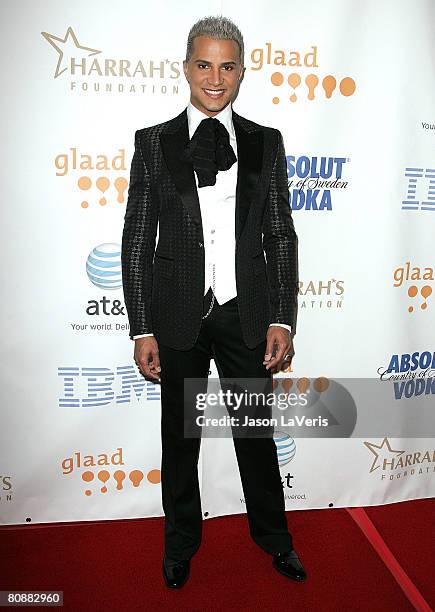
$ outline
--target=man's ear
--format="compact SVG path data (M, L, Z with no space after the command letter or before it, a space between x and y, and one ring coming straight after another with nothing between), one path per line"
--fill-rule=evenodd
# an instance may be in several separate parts
M183 71L186 79L189 83L188 74L188 64L186 60L184 60L183 63Z

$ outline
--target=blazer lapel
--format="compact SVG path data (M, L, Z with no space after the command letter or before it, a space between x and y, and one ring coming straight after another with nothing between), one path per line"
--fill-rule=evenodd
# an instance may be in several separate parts
M249 123L233 111L233 121L237 140L238 166L236 196L235 226L236 240L239 239L246 221L251 203L254 196L261 172L263 163L263 132L250 126Z
M243 230L260 176L263 163L263 132L251 126L249 122L233 111L233 120L237 142L238 171L237 176L235 222L235 230L236 240L238 240ZM195 223L202 228L200 207L194 172L191 164L184 159L184 149L189 140L187 111L186 109L170 122L160 136L164 158L182 201Z
M185 109L180 115L173 119L167 127L161 134L160 138L164 157L167 165L175 184L177 190L183 203L196 224L202 226L200 207L196 184L192 165L184 159L184 149L189 140L188 124L187 117L187 110Z

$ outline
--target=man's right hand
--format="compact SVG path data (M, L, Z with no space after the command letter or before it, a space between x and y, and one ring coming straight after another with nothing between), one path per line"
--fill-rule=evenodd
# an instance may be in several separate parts
M140 370L145 377L148 377L154 380L160 380L160 373L161 369L160 365L158 345L154 336L150 336L146 337L135 339L134 359Z

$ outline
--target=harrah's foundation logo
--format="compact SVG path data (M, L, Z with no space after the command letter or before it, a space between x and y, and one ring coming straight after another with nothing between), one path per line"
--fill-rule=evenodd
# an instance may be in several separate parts
M312 279L305 281L299 281L299 307L302 309L320 309L329 310L333 309L337 310L343 308L344 293L345 291L344 280L332 278L330 279Z
M252 50L250 56L251 63L250 70L267 74L267 80L271 86L271 102L276 105L287 102L294 103L298 101L322 101L334 99L338 96L350 97L356 92L356 82L350 75L333 75L326 71L318 71L320 65L318 61L318 46L312 46L304 52L294 50L274 48L273 43L267 41L263 46Z
M372 462L369 471L370 474L377 474L380 480L385 481L402 480L412 476L421 476L435 473L435 452L433 449L415 450L396 450L386 436L380 443L364 441L364 444L371 454Z
M54 79L61 78L68 81L69 91L79 93L128 94L175 95L179 93L179 79L181 72L180 62L168 59L152 58L142 58L106 57L101 50L80 43L72 27L68 27L63 37L47 32L40 32L55 52L57 60L53 74ZM138 43L139 49L143 43Z

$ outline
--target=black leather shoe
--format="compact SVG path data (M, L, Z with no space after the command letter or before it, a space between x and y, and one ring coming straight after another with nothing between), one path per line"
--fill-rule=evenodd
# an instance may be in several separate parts
M186 582L189 577L190 571L190 560L184 560L180 561L175 565L167 567L163 559L163 576L167 587L177 589L181 588Z
M277 571L286 576L297 581L304 581L307 576L303 567L295 550L293 549L289 551L277 553L273 555L273 565Z

